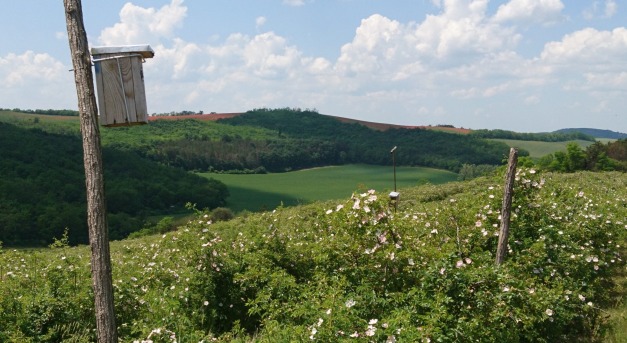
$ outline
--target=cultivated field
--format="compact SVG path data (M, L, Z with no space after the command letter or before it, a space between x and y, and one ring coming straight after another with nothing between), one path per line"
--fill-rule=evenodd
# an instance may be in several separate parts
M229 206L235 211L248 210L253 211L273 209L282 203L286 206L307 203L314 201L336 199L349 197L356 189L376 189L380 191L391 191L393 187L393 166L353 165L325 167L285 173L240 175L232 174L200 173L200 175L217 179L226 184L231 194L227 200ZM397 167L397 188L403 188L425 183L440 184L456 180L458 175L451 172L429 168L415 167Z

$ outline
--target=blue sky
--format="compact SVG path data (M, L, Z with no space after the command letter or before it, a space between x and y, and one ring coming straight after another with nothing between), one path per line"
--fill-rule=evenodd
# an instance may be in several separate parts
M544 132L569 127L590 127L627 132L627 0L578 1L552 0L171 0L102 1L83 0L83 11L90 46L150 44L157 54L144 64L149 113L174 111L239 112L257 108L293 107L315 109L321 113L378 122L411 125L447 124L468 128L506 129L522 132ZM21 0L3 2L3 28L0 32L0 108L77 108L62 1Z

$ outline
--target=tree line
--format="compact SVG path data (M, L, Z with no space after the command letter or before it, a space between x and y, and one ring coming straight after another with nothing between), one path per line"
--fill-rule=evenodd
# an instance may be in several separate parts
M585 133L577 131L560 132L540 133L522 133L505 130L496 129L496 130L479 129L471 131L470 135L472 135L480 138L493 139L505 139L518 140L533 141L556 142L563 142L575 140L595 141L594 137Z
M596 142L583 150L577 143L569 143L565 151L560 151L544 156L537 161L537 165L545 170L561 172L572 172L584 170L593 171L627 171L627 139L622 139L604 144L600 142Z
M0 111L14 112L34 114L50 115L59 116L79 116L79 112L74 110L65 109L61 110L49 109L34 109L36 110L28 109L24 109L16 108L10 109L0 108Z

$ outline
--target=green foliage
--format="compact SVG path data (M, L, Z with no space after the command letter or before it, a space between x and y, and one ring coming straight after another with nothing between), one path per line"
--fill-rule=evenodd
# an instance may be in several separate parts
M538 160L538 165L546 170L564 172L573 172L582 170L603 171L610 171L614 170L623 171L627 171L627 139L623 139L605 144L598 142L588 146L584 151L577 143L568 143L566 147L566 151L558 151L552 154L547 155Z
M478 177L490 175L492 173L496 170L496 166L492 165L485 165L463 164L459 172L458 180L462 181L466 180L470 180Z
M50 133L39 128L27 129L0 122L0 225L0 239L7 245L41 246L50 243L51 237L59 236L68 228L70 244L87 243L86 205L85 186L81 144L79 136ZM223 206L229 191L224 184L213 179L207 179L170 167L157 164L139 156L134 152L104 147L103 152L106 197L109 216L110 235L111 239L120 239L141 228L145 217L153 213L165 213L182 208L188 200L208 209Z
M505 143L509 146L524 150L528 152L530 157L534 159L538 159L550 154L554 153L558 151L562 151L566 149L567 144L574 142L578 144L582 147L594 144L591 142L582 140L559 142L530 141L513 140L503 139L494 139L497 141Z
M209 215L212 221L214 222L227 221L233 219L235 216L232 210L228 208L223 207L219 207L212 210Z
M226 222L214 223L205 212L176 231L111 244L116 311L121 341L190 342L274 342L278 341L439 342L479 341L484 342L530 342L599 341L607 328L603 310L613 305L612 289L625 264L621 251L626 243L627 179L622 173L539 174L536 170L523 169L517 174L508 254L504 264L497 268L494 264L500 210L502 177L480 178L467 182L402 189L403 198L396 212L389 205L387 194L365 189L346 199L234 218ZM0 340L9 342L93 341L93 305L90 294L89 253L87 246L39 251L3 251L0 255Z
M561 129L554 132L559 133L566 133L577 132L592 136L596 138L613 139L627 139L627 134L613 131L609 130L596 129L590 128L569 128L567 129Z
M522 133L498 129L494 130L481 129L477 130L473 130L470 134L477 137L493 139L504 139L513 140L532 141L555 142L563 142L575 140L581 140L594 142L595 138L588 134L578 131L543 133Z
M19 113L38 114L56 116L77 116L79 115L78 111L65 109L64 110L46 109L48 110L41 109L37 109L33 110L29 109L22 109L18 108L10 109L6 109L0 108L0 111L9 111Z
M221 119L220 123L247 127L251 126L274 130L280 136L285 136L291 139L288 149L279 149L273 153L263 165L267 170L276 170L275 165L283 169L282 161L291 161L300 154L300 144L311 145L322 144L326 153L325 158L326 164L363 163L382 165L390 165L389 149L393 146L398 146L397 161L398 165L420 165L458 171L464 163L471 164L500 164L501 157L507 153L507 147L501 143L489 141L472 136L452 134L430 130L414 129L391 129L384 131L377 131L358 124L343 123L332 117L321 115L314 111L285 108L287 109L257 109L233 118ZM308 160L306 166L317 166ZM294 165L296 169L301 165Z

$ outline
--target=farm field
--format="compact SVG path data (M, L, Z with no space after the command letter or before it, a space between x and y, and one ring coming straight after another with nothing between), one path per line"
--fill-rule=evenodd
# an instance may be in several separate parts
M578 144L584 149L588 146L593 144L595 142L586 141L582 140L559 142L528 141L515 140L505 139L490 139L493 140L503 142L509 146L527 150L529 153L531 158L538 158L554 153L558 151L566 151L566 147L568 143L572 142L576 142Z
M202 176L219 180L226 184L231 194L227 201L227 206L237 212L243 210L256 211L273 209L282 204L286 206L309 203L314 201L336 199L349 197L353 192L374 189L381 192L390 191L394 188L392 166L357 165L347 165L316 168L286 173L256 174L232 174L198 173ZM442 170L419 167L397 167L397 188L403 188L427 183L440 184L456 180L457 174Z

